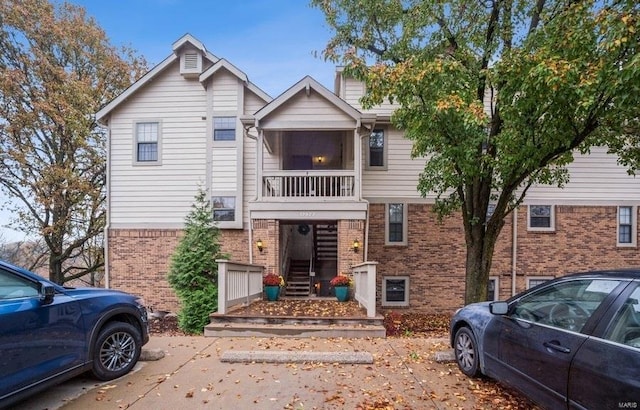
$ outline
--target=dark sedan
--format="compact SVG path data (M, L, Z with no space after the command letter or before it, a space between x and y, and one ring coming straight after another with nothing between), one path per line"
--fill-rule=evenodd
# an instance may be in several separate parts
M468 305L457 312L452 319L450 332L457 363L462 372L472 377L483 374L512 386L543 407L550 409L640 409L640 269L589 272L561 277L537 286L504 302L487 302Z
M63 287L46 280L33 273L0 261L0 409L5 407L40 390L89 370L99 380L109 380L122 376L131 370L138 360L142 347L149 339L146 309L137 297L121 292L102 289L72 289Z

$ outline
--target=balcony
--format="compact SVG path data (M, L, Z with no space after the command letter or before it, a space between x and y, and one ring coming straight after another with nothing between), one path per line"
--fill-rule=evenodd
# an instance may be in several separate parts
M353 170L307 170L303 171L265 171L262 175L262 184L261 199L267 201L275 201L282 200L307 202L314 199L343 201L356 199L357 195L355 183L355 174Z

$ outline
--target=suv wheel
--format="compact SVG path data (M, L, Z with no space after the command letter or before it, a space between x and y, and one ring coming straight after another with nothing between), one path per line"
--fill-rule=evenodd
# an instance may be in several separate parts
M97 378L101 380L109 380L117 378L129 372L136 364L140 355L142 342L140 333L135 327L130 324L122 322L113 322L107 324L100 332L93 349L93 363L92 374Z

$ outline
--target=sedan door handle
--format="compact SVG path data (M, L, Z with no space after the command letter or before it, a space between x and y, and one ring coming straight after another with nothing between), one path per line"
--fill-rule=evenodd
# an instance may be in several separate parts
M563 353L567 354L571 352L571 349L568 348L561 345L560 345L558 341L552 341L550 342L544 342L543 344L546 348L554 350Z

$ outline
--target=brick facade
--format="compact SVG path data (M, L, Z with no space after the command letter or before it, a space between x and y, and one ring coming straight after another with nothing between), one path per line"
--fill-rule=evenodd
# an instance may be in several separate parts
M383 276L410 276L409 308L393 308L429 313L450 313L462 305L464 298L465 251L464 234L460 216L454 215L439 222L430 204L410 203L408 207L408 240L405 246L385 245L385 204L371 204L368 249L368 261L377 261L379 310ZM527 207L520 207L517 214L516 292L525 290L528 277L553 277L576 271L595 269L640 266L640 252L638 247L619 247L616 242L617 222L617 208L613 206L555 206L555 230L551 232L527 231ZM109 258L110 286L143 296L148 305L160 310L177 311L180 305L166 280L170 258L182 233L178 230L141 230L110 230L109 235ZM340 220L338 224L338 272L348 271L350 266L364 262L365 222L356 220ZM267 270L278 272L280 225L277 220L253 220L253 251L254 263L264 265ZM500 299L506 299L512 295L513 231L511 215L506 222L497 245L493 261L492 276L498 278ZM245 230L222 230L221 235L221 249L235 261L249 261L249 233ZM352 245L355 239L359 240L362 248L358 253L353 252ZM265 247L262 253L258 252L255 243L260 238Z

